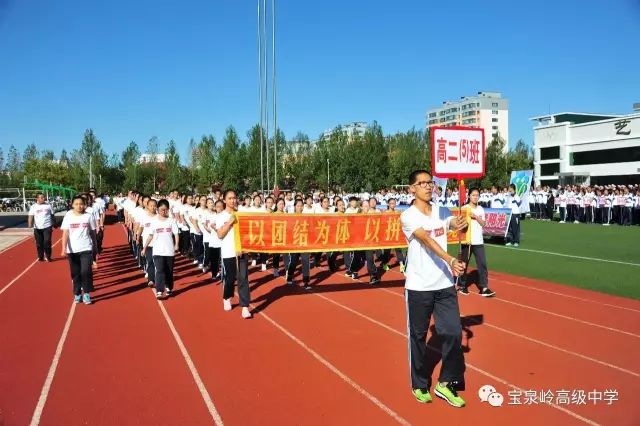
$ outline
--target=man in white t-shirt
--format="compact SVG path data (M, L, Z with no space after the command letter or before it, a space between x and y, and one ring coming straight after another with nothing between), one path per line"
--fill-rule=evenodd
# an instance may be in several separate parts
M51 239L54 216L51 206L45 200L44 194L38 193L36 196L36 203L31 206L28 215L28 228L33 227L37 251L37 259L41 262L45 260L50 263L52 258L51 251Z
M225 311L230 311L232 308L231 300L234 294L234 286L237 279L239 301L242 308L242 317L246 319L252 316L249 309L250 297L248 278L248 257L246 253L236 253L235 246L235 230L233 226L236 220L235 216L237 209L237 196L235 190L226 190L223 197L226 206L225 210L218 214L216 218L215 225L218 237L222 240L221 247L221 255L223 262L223 273L224 277L223 290L223 307Z
M463 217L448 217L442 221L440 217L440 209L432 204L433 177L427 170L417 170L410 174L410 191L415 194L415 201L413 206L403 212L400 219L403 232L408 240L408 249L405 285L409 334L410 362L412 389L415 398L422 403L431 402L430 388L431 378L426 370L427 358L426 337L432 313L435 317L436 332L442 340L442 365L438 382L435 388L435 394L455 407L463 407L465 402L457 393L457 384L464 382L465 365L462 351L460 314L456 290L454 286L454 275L460 275L464 270L465 264L447 253L447 230L463 230L467 226Z

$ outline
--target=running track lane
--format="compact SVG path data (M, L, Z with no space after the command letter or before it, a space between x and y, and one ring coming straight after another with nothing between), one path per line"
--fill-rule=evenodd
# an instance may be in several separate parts
M23 241L0 254L0 269L2 273L0 277L0 291L17 276L37 260L37 253L32 233L25 242ZM52 249L52 255L54 259L60 259L59 253L60 253L59 241L62 235L58 228L53 230L52 237L52 245L58 243Z
M25 424L29 422L67 317L72 294L67 261L59 258L50 264L37 262L9 287L0 297L0 411L7 425ZM13 267L18 264L23 265L31 263L35 252L35 243L31 241L23 244L0 256L4 273L5 267L17 275L21 273ZM3 275L3 280L12 280L16 277Z
M473 337L468 340L471 349L466 358L468 363L478 366L527 390L532 389L536 390L583 389L588 391L608 386L616 388L621 396L633 394L639 382L638 378L609 368L506 333L485 325L469 325ZM366 293L365 297L354 296L348 292L320 294L376 319L398 331L402 330L400 322L389 315L394 309L375 309L385 299L379 300L385 296L395 300L395 310L404 306L404 299L401 288L378 288ZM620 424L627 424L629 420L628 414L633 409L622 400L609 407L605 406L567 407L573 411L587 418L606 424L614 420ZM493 322L493 314L502 308L494 305L495 300L469 297L461 300L462 315L483 315L485 322ZM514 319L524 317L521 315L511 315L511 322L520 326L529 322ZM478 384L471 387L476 390L482 385ZM601 341L602 345L607 345L608 341Z
M599 312L583 302L572 301L570 310L580 317L580 321L562 312L562 306L555 308L545 306L539 299L539 294L531 294L527 290L512 286L502 285L494 280L490 286L497 292L497 297L490 299L482 298L470 287L470 296L459 296L460 306L483 311L490 306L491 317L485 319L489 326L497 326L583 355L601 360L635 373L636 379L640 378L640 369L637 364L637 358L635 354L640 352L640 336L632 336L620 333L614 330L599 327ZM390 270L389 279L402 276L398 273ZM616 315L629 316L630 312L617 310ZM537 305L546 312L528 308ZM564 317L554 316L557 312ZM610 311L609 316L615 316ZM488 306L485 301L491 302Z
M100 260L95 282L96 292L92 295L96 303L90 306L78 305L41 418L41 424L123 424L212 424L212 419L154 297L150 297L141 272L127 267L122 262L128 255L125 237L117 226L109 226L105 233L105 251ZM68 269L57 275L68 288ZM68 289L63 301L68 305L71 300Z
M230 313L222 310L222 286L209 284L209 280L203 275L186 277L176 284L176 297L163 303L172 318L190 353L225 422L229 424L352 424L356 423L373 424L397 424L395 420L331 372L279 330L259 316L251 320L240 319L240 308L236 305ZM296 310L302 322L306 322L304 312ZM252 274L252 278L257 278L257 274ZM315 326L311 321L308 326Z
M262 285L253 295L257 306L267 303L266 313L368 390L400 415L415 424L423 424L428 414L430 421L460 424L472 418L490 420L497 424L514 424L522 413L511 409L496 409L479 403L475 400L478 386L474 389L474 385L491 383L490 379L470 369L467 374L468 392L463 393L471 404L463 410L456 410L439 399L429 406L418 404L411 395L407 357L407 339L303 290L284 287L284 282L280 278L277 285ZM406 327L403 307L398 308L395 298L388 295L378 295L374 303L371 298L373 289L367 284L348 282L333 274L314 291L324 291L332 294L349 295L360 300L376 312L386 312ZM528 409L527 413L533 423L571 424L572 418L551 408L539 406Z

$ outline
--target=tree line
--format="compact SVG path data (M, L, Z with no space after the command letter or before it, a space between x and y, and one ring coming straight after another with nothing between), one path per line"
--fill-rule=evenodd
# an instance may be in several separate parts
M21 155L12 144L6 154L0 147L0 187L22 187L25 182L37 181L71 187L81 190L89 187L89 163L92 162L93 182L99 192L113 193L135 188L147 193L175 190L191 192L208 192L212 187L237 189L242 192L260 190L263 178L265 189L273 188L276 170L278 188L305 191L317 189L351 192L372 191L408 183L408 175L411 170L431 167L430 139L429 130L410 130L385 136L380 125L375 122L361 135L348 134L339 128L330 135L312 142L306 134L300 132L288 140L280 129L262 145L262 154L265 165L268 151L270 164L269 176L261 178L260 157L260 128L256 125L249 130L243 140L232 126L227 128L221 142L210 135L204 135L198 140L191 139L187 144L188 158L182 159L176 142L170 139L162 149L158 137L151 137L142 148L134 141L130 142L121 153L106 153L97 135L90 129L86 130L79 147L68 152L64 147L57 156L51 149L40 149L34 144L29 144ZM486 148L486 177L468 181L467 186L508 185L511 170L531 169L534 165L531 151L521 139L512 151L503 154L505 140L495 135ZM146 154L148 161L141 164L140 159L142 153ZM277 145L277 160L273 158L274 144ZM164 154L164 161L160 161L160 154Z

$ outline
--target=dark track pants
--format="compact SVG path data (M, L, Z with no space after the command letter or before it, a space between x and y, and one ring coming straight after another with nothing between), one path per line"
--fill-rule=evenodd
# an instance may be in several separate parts
M478 281L478 287L482 290L488 286L488 273L486 257L484 245L462 245L462 258L465 263L465 270L459 282L461 287L467 287L467 271L469 264L471 254L475 255L476 264L479 276Z
M37 253L38 259L43 259L44 256L48 259L51 259L51 243L52 227L41 229L34 229L34 236L36 244L37 249Z
M234 286L237 280L239 299L241 307L249 307L250 302L250 298L248 278L248 258L246 254L241 255L241 256L223 259L223 270L224 280L223 299L229 299L233 297L234 293Z
M441 290L431 291L423 291L405 290L406 294L409 343L409 352L412 388L430 389L431 385L431 377L428 368L426 338L431 315L434 314L436 333L442 342L442 365L438 382L464 382L465 363L462 348L462 330L456 289L452 286Z
M94 291L93 282L92 267L93 255L92 251L83 251L85 252L73 253L68 253L67 256L70 267L74 295L80 295L82 292L87 293Z
M161 292L165 289L173 290L173 276L174 260L174 256L153 256L153 260L155 267L155 276L156 280L155 283L156 291Z

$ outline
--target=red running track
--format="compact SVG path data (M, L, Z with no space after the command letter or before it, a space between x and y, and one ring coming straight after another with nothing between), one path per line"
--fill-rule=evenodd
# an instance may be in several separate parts
M435 420L454 424L603 424L632 425L640 423L640 408L632 401L640 387L640 370L634 356L640 352L640 302L504 274L491 274L491 284L498 298L461 297L467 367L464 409L453 409L439 399L428 405L417 404L410 393L402 274L395 269L385 274L379 287L315 267L317 285L310 291L285 286L284 280L254 269L250 278L255 319L242 321L238 307L229 313L222 310L221 289L182 258L177 258L175 297L158 303L126 250L126 235L120 225L106 227L105 250L96 273L95 305L73 307L68 267L65 260L33 264L35 249L31 241L0 254L3 273L0 289L14 281L0 296L0 425L39 424L256 424L424 424ZM517 390L617 390L619 399L613 403L508 405L507 392ZM505 396L505 405L495 408L479 401L476 390L489 383Z

